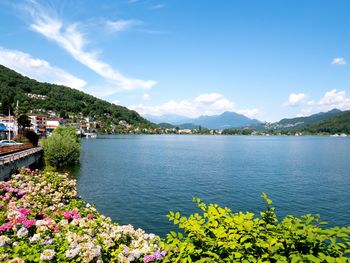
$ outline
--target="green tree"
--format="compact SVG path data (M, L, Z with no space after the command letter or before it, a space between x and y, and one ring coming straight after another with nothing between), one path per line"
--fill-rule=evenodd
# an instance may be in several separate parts
M26 128L29 128L31 125L31 121L29 117L27 115L23 114L18 117L17 121L19 128L20 134L22 134L23 135Z
M43 140L44 157L47 164L52 166L57 169L71 165L78 162L80 153L80 143L78 137L77 137L75 128L71 127L59 126L54 131L52 135L46 139Z
M34 131L28 130L30 131L26 131L25 136L34 147L38 146L39 137Z

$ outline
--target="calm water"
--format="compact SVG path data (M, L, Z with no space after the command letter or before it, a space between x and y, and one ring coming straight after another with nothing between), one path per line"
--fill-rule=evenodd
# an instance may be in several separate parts
M163 235L173 228L172 224L167 220L166 215L170 210L180 211L187 214L197 211L195 204L191 201L193 196L202 198L207 203L212 202L229 207L233 210L252 211L256 213L265 207L260 195L265 191L274 202L279 217L289 214L300 215L308 213L321 213L321 218L333 225L350 225L350 138L312 137L269 137L237 136L211 136L125 135L123 136L103 136L96 139L82 140L81 166L77 172L79 194L87 201L95 204L100 211L121 224L131 224L157 234Z

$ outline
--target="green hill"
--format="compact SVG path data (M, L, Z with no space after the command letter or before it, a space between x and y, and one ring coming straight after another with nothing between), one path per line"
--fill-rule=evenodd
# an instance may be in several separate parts
M305 131L311 132L314 133L331 133L329 134L343 133L350 134L350 111L344 111L344 112L319 123L308 125L305 127Z
M122 119L134 127L147 128L156 126L143 118L136 112L121 106L115 105L82 92L68 87L46 83L42 83L24 76L12 70L0 65L0 113L7 114L10 107L12 110L17 100L19 101L19 111L23 113L27 113L31 111L36 112L44 112L53 111L62 116L77 115L80 113L84 116L90 116L103 122L106 126L117 125Z

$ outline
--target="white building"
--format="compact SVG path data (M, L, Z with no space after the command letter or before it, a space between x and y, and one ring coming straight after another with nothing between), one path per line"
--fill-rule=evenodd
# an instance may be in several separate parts
M17 125L13 116L0 116L0 123L2 123L6 128L6 130L11 132L11 136L15 136L18 135L18 125Z

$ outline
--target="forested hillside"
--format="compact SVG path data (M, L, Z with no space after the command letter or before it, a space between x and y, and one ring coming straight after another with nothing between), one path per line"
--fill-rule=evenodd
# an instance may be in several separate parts
M122 120L124 120L130 124L140 127L152 127L153 124L141 117L137 112L130 110L125 107L115 105L82 92L68 87L46 83L41 83L35 80L25 77L14 71L0 65L0 100L1 104L0 109L2 114L7 114L10 107L12 111L17 100L19 101L19 112L28 113L31 109L33 112L42 111L53 111L62 116L68 116L68 114L77 114L81 113L85 116L90 116L98 119L106 123L115 124Z
M306 126L305 129L306 131L314 133L331 133L329 134L343 133L350 134L350 111L347 111L343 112L339 115L332 117L322 122Z

